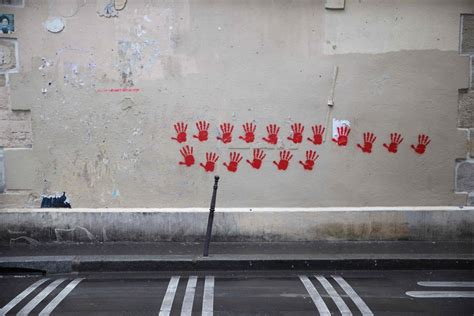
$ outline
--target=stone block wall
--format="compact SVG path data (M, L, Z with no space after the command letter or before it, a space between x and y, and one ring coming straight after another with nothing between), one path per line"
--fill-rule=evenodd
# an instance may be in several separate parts
M470 58L470 63L468 89L459 89L458 114L458 123L457 127L466 131L466 149L465 156L456 160L455 173L455 192L468 195L467 202L468 205L474 205L474 116L474 100L473 79L474 69L473 65L474 61L474 14L461 14L460 47L460 54Z

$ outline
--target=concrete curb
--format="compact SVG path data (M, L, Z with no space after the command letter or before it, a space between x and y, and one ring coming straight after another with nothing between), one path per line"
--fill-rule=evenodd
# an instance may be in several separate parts
M437 241L474 241L474 208L447 207L374 207L352 208L295 208L229 209L216 211L213 234L213 241L304 241L327 240L378 240ZM4 210L0 212L0 244L9 244L13 241L27 239L33 242L113 242L202 241L205 235L208 213L207 209L38 209Z
M93 272L142 271L175 271L184 270L188 271L205 270L313 270L319 269L330 270L366 270L402 269L412 270L435 269L474 269L474 256L462 256L452 257L445 255L419 256L389 256L357 255L344 258L338 257L326 257L300 256L294 259L284 255L261 256L224 256L212 256L207 258L187 256L52 256L30 257L5 257L0 259L0 270L6 271L15 269L36 270L48 273Z

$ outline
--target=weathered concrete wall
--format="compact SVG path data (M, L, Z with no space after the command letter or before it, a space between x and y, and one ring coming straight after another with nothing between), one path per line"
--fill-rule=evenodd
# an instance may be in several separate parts
M474 236L474 208L442 207L413 208L327 208L305 209L236 209L216 210L213 234L213 241L303 241L326 240L427 240L473 241ZM205 238L208 211L204 209L105 209L47 210L42 209L30 210L12 210L3 211L0 226L0 243L73 242L112 242L131 241L135 242L168 241L199 241Z
M455 159L467 157L466 132L457 130L458 89L469 86L469 57L459 55L460 14L474 12L474 3L468 0L444 1L346 1L345 10L325 10L323 1L306 0L296 1L131 1L113 18L98 17L96 1L88 1L81 7L78 2L58 1L51 5L43 0L26 2L25 9L1 8L15 15L20 61L19 73L9 75L11 107L33 125L32 154L26 159L32 180L25 188L34 195L67 191L74 207L171 207L208 206L213 178L199 166L208 150L219 154L216 172L222 177L218 204L228 207L289 207L391 205L457 205L465 203L465 196L454 195ZM316 146L306 140L315 124L325 125L334 66L339 67L335 91L335 105L329 117L350 120L352 129L347 147L336 147L328 134L324 145ZM257 125L257 141L249 146L236 136L242 135L241 124L252 121ZM269 145L260 139L266 135L265 126L271 122L281 126L279 146ZM235 125L233 142L225 145L216 140L221 122L230 122ZM296 122L305 124L304 143L296 145L287 140L291 124ZM197 120L206 120L211 124L208 143L201 143L193 137ZM294 156L287 171L278 171L272 161L278 161L279 149L290 149ZM268 153L260 170L253 170L245 160L251 158L253 148L262 148ZM185 144L193 146L196 164L189 168L177 163L182 160L179 150ZM187 143L179 144L170 138L177 136L172 125L181 121L189 123ZM228 162L230 151L240 152L244 158L237 173L228 172L222 163ZM304 170L298 161L305 160L305 150L317 150L320 156L313 171ZM363 143L363 133L370 131L377 136L372 154L363 153L355 144ZM396 154L389 153L381 144L389 143L392 132L403 133L404 140ZM66 26L60 33L51 33L42 25L50 17L62 17ZM429 135L431 142L422 156L410 147L421 133ZM6 165L8 179L19 174L17 165ZM29 134L25 134L24 148L28 146Z

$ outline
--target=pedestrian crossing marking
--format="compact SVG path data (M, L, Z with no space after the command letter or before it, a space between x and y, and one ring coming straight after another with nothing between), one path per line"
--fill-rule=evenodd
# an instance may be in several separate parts
M62 279L57 279L51 283L44 289L32 299L17 313L17 316L25 316L27 315L39 304L57 287L63 282L67 279L64 278L60 278Z
M185 295L183 301L181 312L181 316L191 316L192 314L192 310L194 299L197 282L197 276L190 276L187 283Z
M316 278L321 284L325 289L326 291L331 297L335 303L341 313L341 315L346 316L351 316L352 314L350 311L349 307L346 305L344 301L326 278L322 276L316 276Z
M214 285L215 281L214 276L206 276L205 281L203 298L202 311L202 315L205 316L211 316L213 315L214 295Z
M355 304L356 304L363 316L373 316L373 313L352 287L343 278L339 276L332 276L334 280L338 283L349 296Z
M4 316L5 315L13 308L19 303L27 296L44 283L49 280L48 278L44 278L39 280L31 285L26 289L19 294L8 303L1 309L0 310L0 316Z
M373 316L373 313L363 300L349 284L342 277L333 275L332 278L335 280L357 307L363 316ZM337 307L341 315L346 316L351 316L352 313L347 305L336 290L324 276L316 275L315 277L323 287L329 296L333 301ZM314 303L320 315L332 315L328 307L314 285L308 277L300 274L300 279Z
M168 287L162 302L159 315L162 316L167 316L170 314L175 295L178 287L180 277L178 276L173 276L170 280Z
M192 314L198 276L189 276L181 308L180 316L191 316ZM214 284L215 280L214 276L205 276L202 306L202 315L209 316L213 316L214 294ZM161 316L169 316L171 312L174 299L179 286L180 276L173 276L170 280L167 290L163 299L159 314Z
M4 316L12 309L19 304L29 295L48 281L52 281L34 297L26 303L17 314L21 316L28 315L57 288L67 279L63 278L52 280L48 278L44 278L37 281L16 296L0 310L0 316ZM77 278L68 283L65 288L52 299L48 304L39 314L41 316L48 316L72 291L84 278Z
M84 278L78 278L73 280L48 304L39 314L39 316L49 316L54 309L63 301L66 297L83 279Z

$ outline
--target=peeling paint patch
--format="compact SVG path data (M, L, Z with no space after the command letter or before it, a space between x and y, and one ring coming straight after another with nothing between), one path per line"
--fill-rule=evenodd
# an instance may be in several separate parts
M52 66L52 62L43 57L42 59L42 63L38 68L38 70L42 70L51 66Z
M44 22L44 25L47 30L52 33L58 33L62 31L65 27L65 24L63 19L59 17L54 17L50 18Z
M15 73L19 71L19 64L18 43L16 39L10 39L2 38L0 41L0 73Z
M123 111L126 111L133 108L137 104L131 98L127 97L126 97L119 103Z
M118 42L118 48L119 62L117 66L122 82L122 86L129 87L134 85L134 78L148 75L149 69L157 63L160 55L159 44L157 40L150 40L148 39L141 42L121 41Z
M345 119L339 120L333 117L332 135L332 136L334 139L338 139L339 135L338 128L346 126L349 127L351 126L349 120L343 120Z

